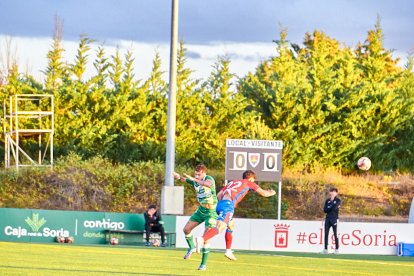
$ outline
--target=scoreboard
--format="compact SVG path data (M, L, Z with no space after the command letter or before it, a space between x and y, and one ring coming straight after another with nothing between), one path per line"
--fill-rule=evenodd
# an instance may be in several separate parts
M256 181L263 182L279 182L282 178L282 157L283 141L277 140L274 141L270 140L257 140L235 139L226 139L226 157L225 176L227 180L241 179L244 171L249 170L253 170L257 176Z

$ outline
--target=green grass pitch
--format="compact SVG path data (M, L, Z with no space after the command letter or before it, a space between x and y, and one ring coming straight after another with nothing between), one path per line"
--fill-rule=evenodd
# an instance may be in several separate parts
M210 256L208 264L208 270L200 272L196 270L199 264L201 256L196 254L189 260L183 260L185 250L173 249L113 246L85 246L58 244L37 244L0 242L0 275L199 275L300 275L326 275L330 274L343 275L414 275L414 258L391 256L329 255L290 253L273 253L269 254L257 252L235 252L238 259L235 263L224 258L223 252L213 252Z

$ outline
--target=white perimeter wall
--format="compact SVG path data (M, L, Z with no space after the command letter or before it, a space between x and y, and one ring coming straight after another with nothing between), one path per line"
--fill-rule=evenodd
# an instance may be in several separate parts
M281 221L273 220L247 219L236 219L233 242L233 249L246 250L256 250L282 252L320 252L323 248L323 221L297 221L285 220ZM397 255L397 244L401 242L410 243L414 243L414 224L394 223L365 223L339 222L338 229L340 248L340 253L360 254ZM189 217L187 216L177 216L176 227L177 238L175 246L183 248L187 246L182 230ZM211 240L211 244L212 248L221 249L225 249L224 232ZM194 236L201 236L204 230L204 225L200 225L194 231ZM331 229L330 236L330 250L334 250L333 241L333 235Z
M409 223L414 223L414 197L412 200L409 216Z

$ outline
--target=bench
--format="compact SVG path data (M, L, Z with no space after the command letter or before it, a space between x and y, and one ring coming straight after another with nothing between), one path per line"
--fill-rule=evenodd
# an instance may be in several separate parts
M146 241L145 240L145 231L141 230L121 230L106 229L104 232L106 239L107 243L110 243L112 237L119 238L119 243L126 244L144 245ZM168 247L173 247L176 243L176 233L165 232L166 239L166 243ZM150 242L151 242L155 239L161 239L159 233L151 233ZM139 236L136 239L135 236Z

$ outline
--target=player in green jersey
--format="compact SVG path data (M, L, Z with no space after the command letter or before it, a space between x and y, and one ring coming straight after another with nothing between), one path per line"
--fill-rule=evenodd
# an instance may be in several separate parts
M192 233L192 230L200 224L204 222L205 224L205 230L216 227L217 219L216 206L218 201L216 193L215 181L212 176L207 175L207 170L206 165L200 164L195 167L195 178L185 174L183 174L184 176L174 173L175 178L192 185L196 192L199 206L195 213L190 218L183 230L189 247L184 259L189 259L194 252L196 251ZM202 261L206 262L210 251L208 246L203 249Z

